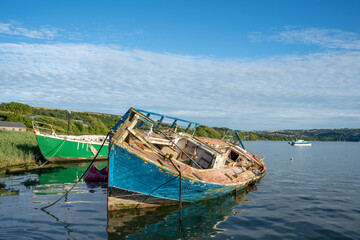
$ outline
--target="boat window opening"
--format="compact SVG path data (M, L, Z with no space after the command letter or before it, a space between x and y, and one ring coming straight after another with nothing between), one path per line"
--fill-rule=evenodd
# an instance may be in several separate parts
M236 161L238 159L239 155L239 154L233 151L231 151L229 155L229 158L234 161Z
M239 160L241 160L241 158L240 154L234 151L230 151L230 152L227 159L226 158L225 165L229 167L234 166L238 164L239 164Z
M177 160L186 164L194 168L201 169L208 169L212 168L214 160L215 160L214 156L208 152L201 146L194 143L184 138L185 139L180 139L177 143L181 150L178 150L178 155Z
M153 146L160 150L163 150L161 149L165 146L164 145L158 144L152 144Z

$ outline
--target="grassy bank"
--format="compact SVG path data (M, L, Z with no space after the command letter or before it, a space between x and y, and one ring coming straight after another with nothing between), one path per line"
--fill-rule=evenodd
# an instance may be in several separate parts
M0 169L5 167L9 167L19 165L30 166L35 164L35 157L40 157L41 155L35 136L32 132L20 132L4 131L0 130Z

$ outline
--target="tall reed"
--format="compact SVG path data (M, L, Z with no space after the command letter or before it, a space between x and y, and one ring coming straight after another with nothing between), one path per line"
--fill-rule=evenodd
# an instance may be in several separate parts
M15 165L23 164L27 165L35 163L35 157L39 157L41 154L39 150L37 142L35 137L32 132L22 132L6 131L0 130L0 168L7 167Z

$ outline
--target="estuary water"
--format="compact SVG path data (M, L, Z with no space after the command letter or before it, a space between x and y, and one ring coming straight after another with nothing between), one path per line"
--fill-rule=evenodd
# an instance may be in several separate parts
M67 197L45 211L39 209L56 200L81 176L88 164L67 165L44 172L40 175L34 174L7 176L0 176L0 182L4 182L8 187L18 191L13 196L0 196L0 239L360 239L360 143L328 142L314 142L311 147L295 147L283 142L263 142L244 142L246 149L260 157L264 155L268 170L266 176L255 186L240 192L209 201L185 205L180 213L177 205L154 210L133 210L107 213L107 187L102 184L87 184L81 181ZM26 187L23 182L27 180L37 180L39 184ZM107 163L95 163L101 168Z

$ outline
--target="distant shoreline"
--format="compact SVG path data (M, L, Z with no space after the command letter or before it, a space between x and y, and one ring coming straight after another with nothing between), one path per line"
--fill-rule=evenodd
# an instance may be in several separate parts
M206 137L221 139L225 134L227 130L238 131L240 137L246 141L257 141L261 140L268 141L289 141L297 139L302 139L308 141L333 141L356 142L360 142L360 128L351 129L347 128L337 129L312 129L304 130L300 129L292 130L251 131L232 130L226 127L211 127L200 124L195 132L195 136ZM36 121L44 122L56 126L56 129L66 134L68 125L68 111L66 110L31 106L20 103L13 102L9 103L0 103L0 121L12 121L23 122L28 128L32 128L32 120L31 116L36 116ZM73 111L71 113L71 134L76 135L99 134L106 135L111 128L121 119L121 116L100 113ZM184 128L179 127L178 131L184 131Z

